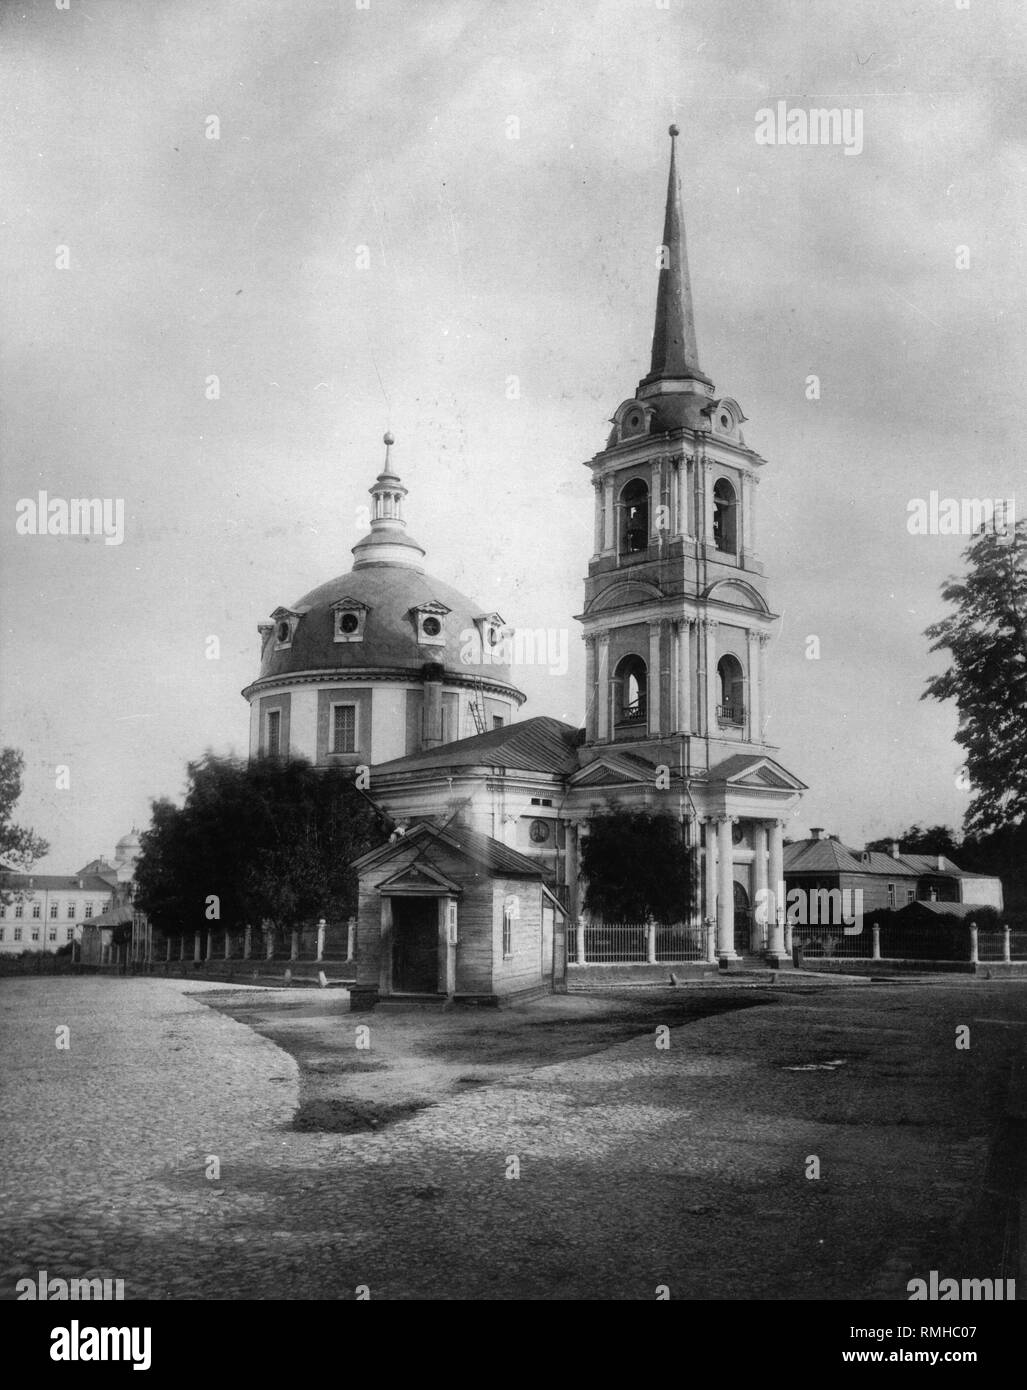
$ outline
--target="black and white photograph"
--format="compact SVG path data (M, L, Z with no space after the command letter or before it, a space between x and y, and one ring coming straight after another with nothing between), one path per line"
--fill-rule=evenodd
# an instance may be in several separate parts
M366 1332L366 1314L321 1316L325 1302L663 1302L705 1305L658 1315L664 1335L731 1338L736 1368L767 1367L759 1346L782 1337L795 1370L957 1363L997 1373L1027 1290L1027 519L1022 447L1027 350L1027 13L1017 0L1 0L0 42L0 1302L29 1374L72 1362L106 1374L188 1370L189 1335L211 1325L258 1371L266 1353L249 1304L285 1303L279 1335L317 1360Z

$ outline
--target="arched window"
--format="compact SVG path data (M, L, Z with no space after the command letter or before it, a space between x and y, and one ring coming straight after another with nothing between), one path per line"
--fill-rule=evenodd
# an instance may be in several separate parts
M737 550L737 504L734 489L728 481L722 478L717 481L714 488L713 538L716 549L734 554Z
M623 489L620 495L620 550L621 554L644 552L649 546L649 491L645 482L636 478L629 482Z
M720 703L717 712L720 723L739 725L744 723L745 714L744 703L744 675L739 661L733 655L726 655L719 660L717 668Z
M644 724L647 717L647 667L642 658L636 655L628 655L619 662L615 672L615 724Z

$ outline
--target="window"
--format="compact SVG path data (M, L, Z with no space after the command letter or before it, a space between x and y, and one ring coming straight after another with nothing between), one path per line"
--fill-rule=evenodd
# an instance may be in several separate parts
M69 901L67 905L66 915L69 920L73 920L76 915L76 903L73 901Z
M281 711L276 709L268 711L266 718L266 738L265 742L266 752L269 757L279 757L281 752Z
M94 905L92 902L87 902L85 905L84 915L86 919L92 918Z
M717 668L720 702L717 711L718 718L721 724L743 725L745 719L744 696L744 676L739 661L733 655L726 655L719 660Z
M14 929L13 936L15 941L22 941L22 928L16 927Z
M713 540L717 550L734 554L737 549L737 509L735 493L730 483L725 479L719 479L714 488Z
M0 942L4 942L5 938L6 929L1 927L0 928Z
M19 902L15 905L14 916L17 920L23 918L24 914L24 904ZM20 936L16 939L20 939Z
M48 940L55 943L57 939L57 932L56 928L50 928L48 931Z
M531 805L536 806L542 806L551 807L553 803L552 798L550 798L539 796L533 796L530 800Z
M620 495L620 552L624 554L646 552L649 541L649 491L645 482L640 479L634 479L625 486Z
M71 942L74 937L74 928L68 927L66 930L66 941Z
M33 928L31 934L31 938L33 942L38 942L40 938L39 928Z
M49 915L51 919L56 919L59 914L59 903L55 900L49 904Z
M492 725L493 729L498 729L504 727L505 722L503 716L497 715L493 715L492 720Z
M7 904L0 904L0 919L6 919L7 915Z
M512 899L507 899L504 904L502 930L502 952L505 959L513 956L513 924L515 912L515 907Z
M630 723L644 725L647 717L647 665L638 655L628 655L619 662L615 674L615 685L616 699L615 722L619 724Z
M888 905L890 909L894 909L896 902L896 887L894 883L890 883L887 885Z
M365 605L351 598L343 598L333 605L334 623L334 641L338 643L359 642L363 640L366 616L369 611Z
M41 903L35 901L32 906L32 918L37 919L41 918Z
M909 888L907 891L907 903L915 901L916 894L915 889Z
M332 709L332 728L331 753L351 753L355 751L356 741L356 706L351 704L333 704Z

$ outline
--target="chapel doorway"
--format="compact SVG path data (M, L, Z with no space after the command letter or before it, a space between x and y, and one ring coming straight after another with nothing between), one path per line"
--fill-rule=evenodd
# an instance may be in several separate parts
M734 911L734 949L737 955L749 954L754 948L752 941L752 915L749 895L744 885L735 880L733 887Z
M439 991L439 907L436 897L392 897L392 990L399 993L434 994Z

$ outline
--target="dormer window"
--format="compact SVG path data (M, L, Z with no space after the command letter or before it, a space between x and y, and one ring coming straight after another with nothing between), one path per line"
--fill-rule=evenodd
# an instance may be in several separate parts
M445 646L446 639L444 625L445 616L450 612L449 608L439 602L433 602L411 610L411 614L415 622L419 645Z
M504 657L504 647L510 631L499 613L491 613L475 619L479 634L484 662L493 661L502 661Z
M291 647L297 626L301 616L299 612L280 607L271 614L271 619L273 626L273 633L276 650L285 649Z
M335 643L363 642L366 617L370 610L357 600L345 598L332 605L333 617L333 636Z

